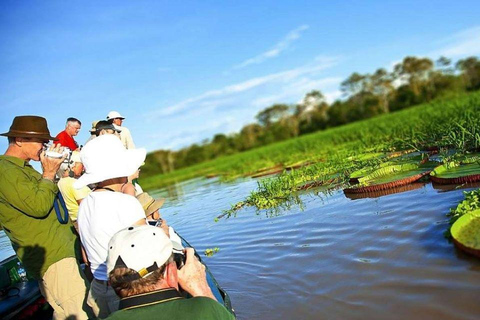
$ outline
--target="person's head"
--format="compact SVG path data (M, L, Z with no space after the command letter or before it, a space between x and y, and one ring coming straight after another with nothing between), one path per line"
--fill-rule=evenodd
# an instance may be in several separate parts
M106 119L112 123L116 125L121 126L125 117L122 116L119 112L115 111L110 111L107 116Z
M76 136L79 132L81 128L81 121L75 118L71 117L67 119L65 130L69 136Z
M103 182L121 178L126 181L128 176L134 173L143 162L146 156L146 150L143 148L127 150L119 139L113 135L107 134L98 137L92 140L83 147L80 153L81 159L85 169L85 173L74 183L74 187L78 189L84 186L98 183L102 184Z
M92 124L92 126L90 130L88 131L92 134L90 135L96 135L96 126L99 121L97 120L98 121L93 121Z
M109 274L109 278L110 284L117 294L121 298L148 292L164 288L174 288L178 289L177 267L173 259L173 246L171 241L161 229L151 226L145 226L130 227L120 231L113 236L108 245L107 269Z
M58 178L62 178L67 177L77 178L81 176L83 172L84 167L81 161L80 154L78 151L73 151L65 160L61 165L57 173Z
M0 135L8 137L9 147L8 145L7 153L16 157L23 159L27 161L31 160L38 161L40 160L40 155L44 148L46 143L50 140L55 140L55 138L51 136L45 118L37 116L16 116L13 121L9 131Z
M96 128L95 133L97 137L106 134L113 134L117 135L122 131L119 129L115 128L113 124L108 121L102 120L100 121L98 121L95 127Z
M142 193L136 196L143 208L145 212L145 215L148 220L156 220L160 218L159 208L160 209L161 208L165 201L165 199L155 199L145 192Z

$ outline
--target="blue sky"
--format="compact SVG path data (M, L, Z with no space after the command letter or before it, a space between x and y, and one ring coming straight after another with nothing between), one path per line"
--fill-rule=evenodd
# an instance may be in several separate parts
M0 17L0 132L7 131L14 116L25 114L41 115L47 118L51 132L55 135L62 130L66 117L78 117L83 123L83 128L76 140L82 145L87 139L91 122L104 118L109 111L116 110L126 117L125 126L130 128L136 144L150 151L162 148L179 148L211 137L217 133L230 133L253 121L257 112L276 102L296 103L310 90L319 89L331 100L340 97L339 83L353 72L372 72L379 67L390 67L407 55L429 56L434 59L444 55L454 59L480 54L480 2L476 1L183 1L1 1ZM6 139L1 139L0 148L6 150Z

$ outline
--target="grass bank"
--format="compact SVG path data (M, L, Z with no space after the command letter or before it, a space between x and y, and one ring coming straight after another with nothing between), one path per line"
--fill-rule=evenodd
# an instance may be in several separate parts
M389 152L409 149L424 150L432 147L447 148L454 148L458 150L478 149L480 145L480 91L444 99L438 99L430 103L420 105L401 111L307 135L234 155L219 158L167 174L141 178L142 187L147 190L158 188L178 182L202 176L219 176L224 180L231 180L278 165L287 167L299 162L310 161L317 164L272 179L260 180L259 190L267 188L274 192L280 190L279 186L287 186L292 189L307 181L331 178L336 173L357 168L371 159L353 161L355 157L366 152ZM274 181L269 184L261 181ZM278 187L271 187L276 183Z

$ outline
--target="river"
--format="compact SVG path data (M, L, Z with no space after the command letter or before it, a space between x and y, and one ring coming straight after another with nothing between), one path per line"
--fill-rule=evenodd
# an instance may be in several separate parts
M384 196L352 200L346 197L340 189L329 194L304 193L299 197L302 203L277 212L257 211L253 208L242 208L236 216L216 222L213 220L232 204L244 199L256 186L256 180L245 180L223 185L215 180L196 179L150 193L154 196L167 198L161 211L164 218L201 253L207 248L219 247L220 251L211 257L203 258L219 283L229 294L239 319L464 319L479 319L480 307L477 299L480 293L480 260L458 251L442 236L449 223L445 214L463 198L463 192L471 189L440 190L429 184L417 184L413 190ZM8 255L5 239L2 237L1 255Z

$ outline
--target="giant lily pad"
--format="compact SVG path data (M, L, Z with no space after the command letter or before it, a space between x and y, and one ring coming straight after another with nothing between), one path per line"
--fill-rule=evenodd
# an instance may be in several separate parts
M450 231L455 245L460 249L475 256L480 257L480 209L477 209L460 217L456 221L452 226Z
M439 164L435 162L427 162L423 164L410 163L398 165L393 165L378 169L370 174L358 179L359 181L359 185L354 187L345 189L345 193L359 193L379 191L409 184L416 181L429 174L431 170Z
M436 168L430 173L432 181L436 183L443 184L460 184L472 182L480 181L480 164L477 162L470 162L472 163L465 162L461 163L455 162L451 162L442 165Z

